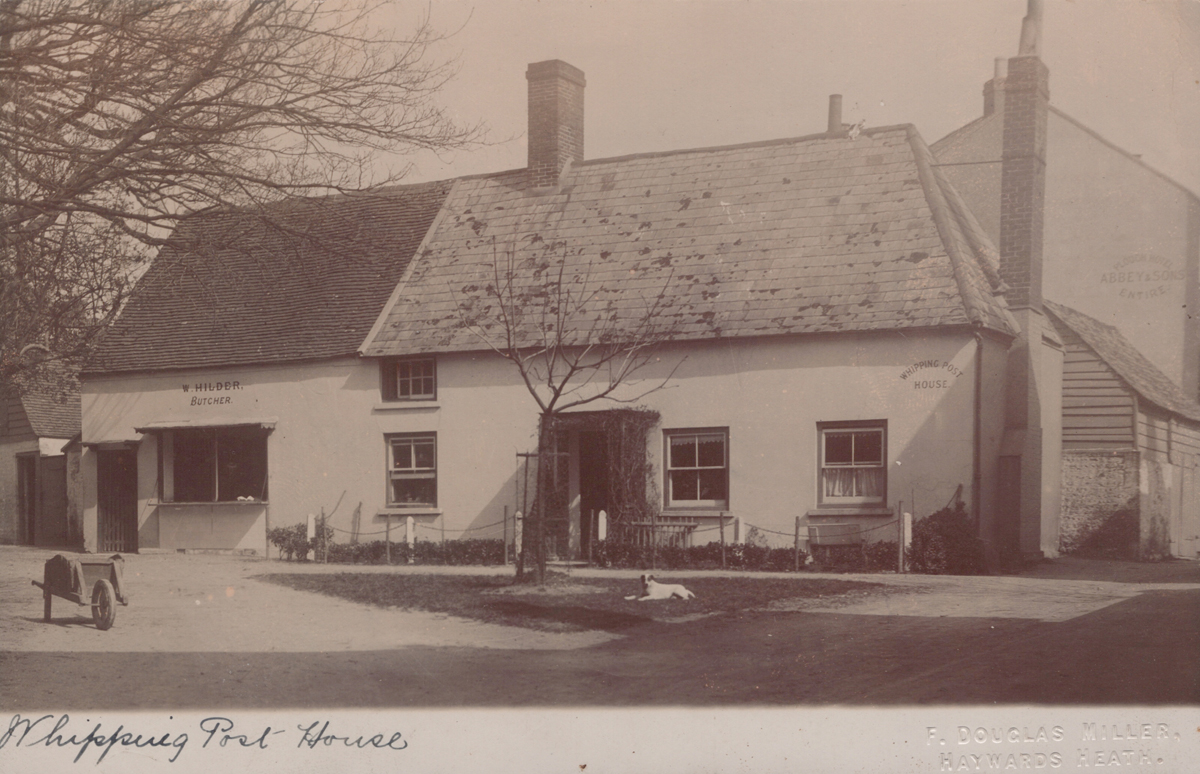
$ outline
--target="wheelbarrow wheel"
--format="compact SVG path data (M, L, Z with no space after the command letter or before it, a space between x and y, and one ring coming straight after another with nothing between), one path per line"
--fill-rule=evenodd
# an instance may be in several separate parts
M92 611L94 622L99 630L109 630L115 622L116 608L115 592L110 581L101 578L95 583L92 596Z

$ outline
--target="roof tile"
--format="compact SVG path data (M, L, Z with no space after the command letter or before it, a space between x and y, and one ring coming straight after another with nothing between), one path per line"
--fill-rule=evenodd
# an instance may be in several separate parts
M186 219L137 285L135 292L87 365L86 372L120 372L278 362L355 355L428 230L451 185L450 181L389 188L366 194L330 197L267 207L260 211L211 211Z

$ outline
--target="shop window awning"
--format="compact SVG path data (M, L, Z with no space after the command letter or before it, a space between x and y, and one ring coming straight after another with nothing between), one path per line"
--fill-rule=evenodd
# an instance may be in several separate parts
M273 430L277 422L276 417L247 418L241 417L237 418L205 417L206 418L165 419L152 422L134 428L137 433L147 433L187 429L209 429L235 427L250 427Z

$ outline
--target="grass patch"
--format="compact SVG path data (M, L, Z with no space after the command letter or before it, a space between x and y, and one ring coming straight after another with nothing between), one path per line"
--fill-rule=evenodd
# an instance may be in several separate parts
M582 578L553 573L542 587L514 583L509 576L486 576L356 573L318 574L279 574L260 576L264 580L293 588L379 606L447 614L486 622L553 631L620 631L644 624L765 607L773 601L787 599L829 597L881 588L881 584L824 579L727 577L698 577L684 579L684 584L697 595L694 599L638 602L623 597L641 592L636 579Z

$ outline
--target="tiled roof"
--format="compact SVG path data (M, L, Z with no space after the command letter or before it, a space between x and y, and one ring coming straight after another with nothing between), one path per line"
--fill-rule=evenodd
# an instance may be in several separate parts
M568 344L588 342L599 330L618 337L656 302L656 323L679 339L906 329L976 325L1014 335L1017 326L994 290L998 282L995 247L933 164L931 152L910 125L869 130L852 139L817 136L747 145L587 161L570 168L557 192L527 191L525 170L459 180L445 202L445 211L362 352L369 356L480 349L503 334L490 287L512 275L516 296L535 303L522 314L525 341L531 340L552 299L539 289L560 271L574 298L586 293L588 301L565 311Z
M1045 300L1044 307L1060 322L1076 334L1124 381L1143 399L1188 419L1200 422L1200 405L1188 398L1185 392L1135 348L1117 329L1074 309Z
M262 212L224 210L200 214L186 219L137 285L135 292L87 365L87 373L140 371L308 360L356 354L438 212L451 183L441 182L390 188L366 194L329 197L267 208Z
M20 399L33 433L42 438L71 438L81 432L81 405L77 374L78 368L56 361L46 361L15 377Z

